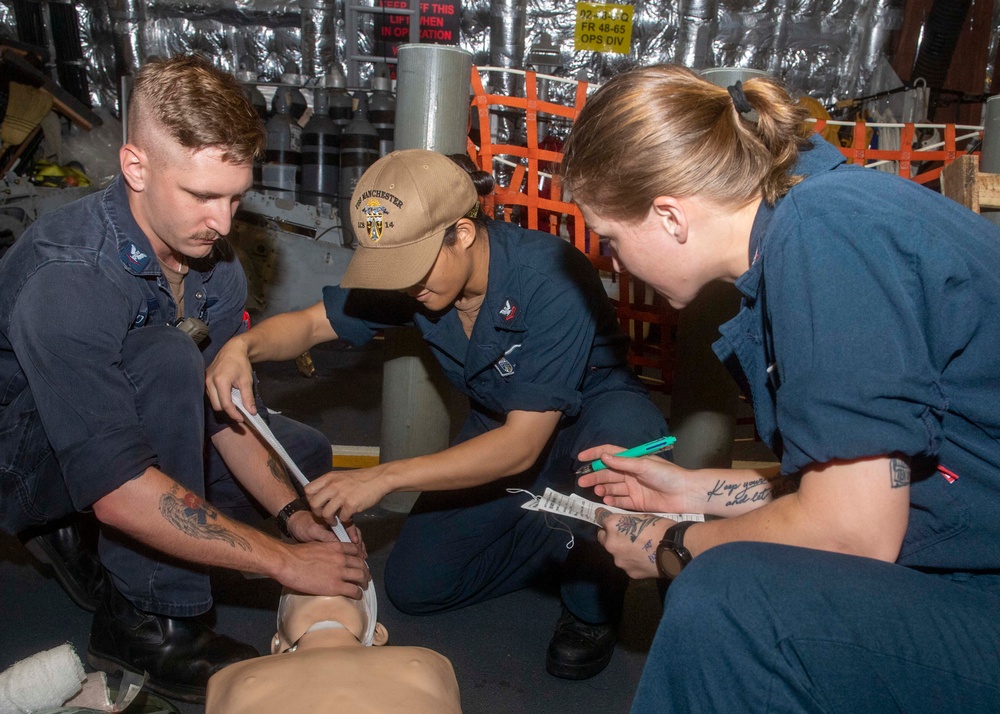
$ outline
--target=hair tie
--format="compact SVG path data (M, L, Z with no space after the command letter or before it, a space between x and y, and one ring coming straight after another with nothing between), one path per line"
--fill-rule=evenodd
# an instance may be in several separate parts
M737 81L736 83L727 87L727 90L730 95L735 108L742 118L755 123L759 120L759 115L750 104L743 90L741 81Z

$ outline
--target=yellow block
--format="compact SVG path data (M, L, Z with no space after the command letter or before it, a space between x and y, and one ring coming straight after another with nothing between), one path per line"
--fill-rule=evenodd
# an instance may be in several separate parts
M334 468L366 468L378 465L380 461L380 452L379 447L358 446L350 445L332 445L332 464Z
M617 4L598 4L579 1L576 5L576 19L574 37L574 50L579 51L588 50L602 52L609 52L628 55L630 51L634 10L633 5Z

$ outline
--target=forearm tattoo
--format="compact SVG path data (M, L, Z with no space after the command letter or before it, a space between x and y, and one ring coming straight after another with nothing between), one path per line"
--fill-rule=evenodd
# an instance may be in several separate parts
M711 501L713 497L720 497L726 499L724 505L728 507L737 506L749 503L756 503L770 500L775 486L770 481L762 477L748 481L735 481L731 482L724 479L719 479L713 488L707 492L707 501Z
M267 464L271 474L280 483L290 485L290 481L283 465L275 458L274 454L269 454Z
M662 519L659 517L647 514L633 516L620 515L616 524L616 529L630 538L631 542L636 542L639 537L646 528L657 523Z
M890 464L891 486L893 489L905 487L910 484L911 469L907 463L901 459L897 458L890 458Z
M169 491L161 496L159 504L160 513L173 526L190 537L207 540L222 540L234 548L239 547L246 551L252 551L251 544L244 538L232 532L225 524L216 510L194 493L188 491L181 494L181 487L176 484Z

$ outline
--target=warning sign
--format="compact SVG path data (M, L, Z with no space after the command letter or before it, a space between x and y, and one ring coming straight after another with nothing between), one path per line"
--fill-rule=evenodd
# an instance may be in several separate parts
M614 4L598 4L583 2L578 2L576 6L575 47L577 51L586 50L624 54L628 54L630 50L634 9L632 5Z
M427 43L457 45L459 41L460 17L460 0L442 0L438 2L419 2L420 20L420 43ZM375 29L376 43L373 54L389 57L397 57L399 44L409 43L410 16L395 14L376 15ZM416 0L377 0L377 7L409 9Z

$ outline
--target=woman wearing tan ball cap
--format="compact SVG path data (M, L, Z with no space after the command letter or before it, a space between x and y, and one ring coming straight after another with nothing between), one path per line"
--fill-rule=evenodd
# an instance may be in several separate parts
M627 339L622 333L598 275L585 256L559 237L484 218L479 212L479 194L492 190L492 176L480 171L471 175L445 155L423 150L395 152L375 163L357 184L349 217L360 244L341 284L324 289L323 301L302 311L275 316L227 343L206 378L212 405L240 419L228 396L233 385L251 395L251 362L292 359L318 343L339 338L362 346L384 325L413 324L419 328L450 381L469 397L471 412L453 446L441 452L348 472L330 472L306 487L310 507L318 516L347 519L395 491L422 491L386 565L385 585L389 599L403 612L418 614L452 610L505 594L553 576L559 580L564 608L548 650L546 664L551 675L580 680L600 673L611 657L627 579L598 544L590 524L573 525L576 547L567 551L568 534L550 529L540 515L521 509L525 496L506 492L515 487L540 494L548 487L564 493L575 491L574 474L581 450L604 443L640 444L667 433L663 418L625 362Z

